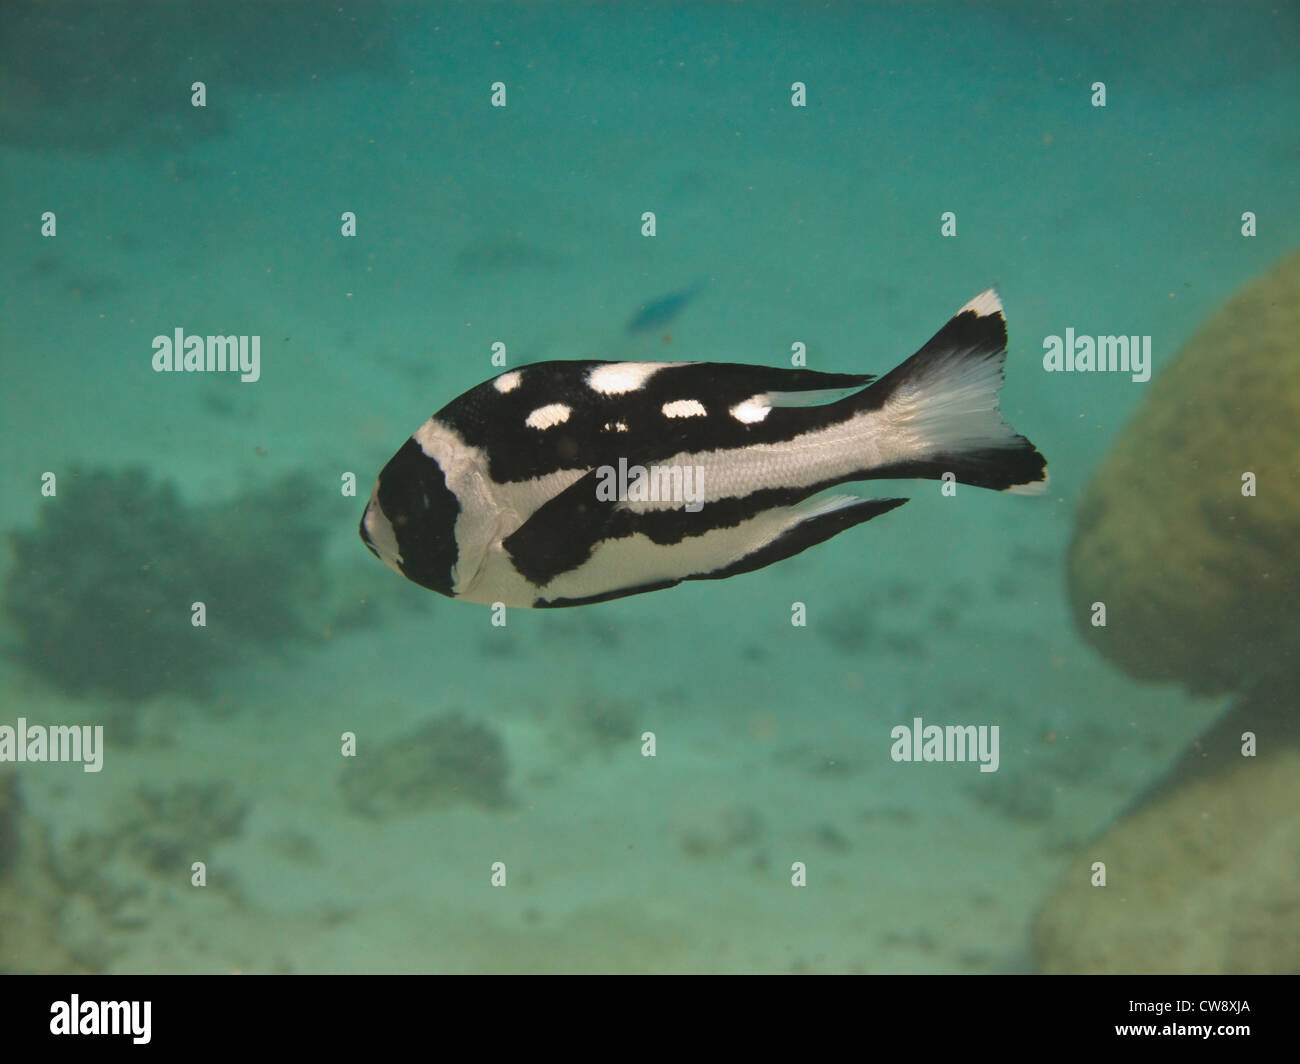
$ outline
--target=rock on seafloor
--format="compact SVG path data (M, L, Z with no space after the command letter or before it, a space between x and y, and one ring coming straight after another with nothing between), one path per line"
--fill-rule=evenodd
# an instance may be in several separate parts
M1172 774L1070 860L1063 883L1036 917L1033 948L1041 971L1063 973L1279 973L1300 971L1300 587L1300 253L1295 253L1223 305L1152 382L1145 401L1093 478L1080 505L1068 561L1073 616L1086 641L1124 671L1141 679L1177 681L1199 695L1231 692L1239 696L1232 708L1186 752ZM1095 602L1106 604L1106 626L1091 624ZM1096 882L1097 862L1104 867L1105 885Z
M1065 883L1049 899L1036 918L1033 944L1038 969L1047 973L1263 974L1300 972L1300 708L1294 685L1285 681L1242 700L1186 752L1172 774L1113 826L1071 858ZM1093 862L1105 862L1106 886L1093 886ZM1258 756L1243 756L1243 733L1255 735Z
M1145 401L1095 474L1078 509L1068 563L1072 613L1085 639L1109 660L1137 678L1178 681L1197 693L1245 692L1261 677L1300 674L1300 373L1300 253L1294 253L1227 302L1151 380ZM1106 627L1092 626L1092 603L1106 604Z

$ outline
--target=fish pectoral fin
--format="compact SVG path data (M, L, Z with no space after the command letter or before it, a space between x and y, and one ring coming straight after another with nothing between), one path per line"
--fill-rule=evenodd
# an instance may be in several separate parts
M840 532L892 510L907 502L907 498L866 498L853 494L839 492L835 494L814 496L788 509L792 522L772 540L715 570L693 575L689 579L720 579L755 570L790 557L831 538Z

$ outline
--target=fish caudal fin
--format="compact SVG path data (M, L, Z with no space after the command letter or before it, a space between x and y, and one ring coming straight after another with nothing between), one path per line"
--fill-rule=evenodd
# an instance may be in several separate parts
M879 411L887 416L891 427L915 439L915 457L870 470L870 477L942 479L945 473L953 473L958 483L1023 494L1040 494L1047 485L1046 461L1029 440L1015 432L1000 416L998 394L1004 379L1007 333L1001 303L994 289L989 289L962 307L937 334L914 355L859 394L857 404L862 411Z

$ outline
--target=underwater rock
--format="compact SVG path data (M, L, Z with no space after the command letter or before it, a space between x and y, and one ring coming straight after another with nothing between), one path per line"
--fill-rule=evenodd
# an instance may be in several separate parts
M13 533L12 566L3 589L3 608L14 630L15 645L5 649L27 668L69 694L102 693L134 701L164 692L203 694L216 671L251 649L270 650L309 634L307 612L321 581L324 529L307 518L313 493L305 478L293 477L212 507L185 507L171 485L154 483L143 471L99 472L61 478L59 496L44 501L36 530ZM200 600L206 606L206 628L191 624L191 606Z
M1142 407L1097 472L1080 505L1069 555L1069 581L1074 617L1088 643L1138 678L1179 681L1195 693L1248 692L1182 759L1171 775L1072 860L1070 880L1049 899L1036 920L1033 942L1038 966L1047 973L1271 973L1300 971L1300 892L1294 875L1300 848L1300 720L1295 692L1300 675L1300 609L1300 479L1295 466L1300 447L1300 253L1292 255L1217 311L1153 383ZM1094 628L1089 619L1095 602L1105 603L1108 625ZM1093 861L1105 863L1107 886L1091 885ZM1245 733L1256 736L1259 756L1244 756Z
M1087 642L1128 673L1143 679L1179 681L1196 693L1241 692L1268 675L1300 675L1300 484L1300 255L1295 253L1224 305L1151 382L1145 401L1095 475L1079 507L1068 562L1072 614ZM1091 625L1092 603L1105 603L1107 626ZM1254 482L1254 495L1243 494L1247 473Z
M1036 918L1033 949L1039 969L1047 973L1258 974L1300 972L1300 889L1295 878L1300 849L1300 705L1290 683L1282 682L1243 700L1187 751L1171 775L1116 824L1071 859L1069 881L1052 895ZM1105 862L1107 886L1091 886L1092 862ZM1258 757L1242 756L1243 732L1257 736Z
M18 854L20 825L22 809L16 772L11 771L0 771L0 879L3 879L16 862Z
M489 809L503 809L512 804L507 785L509 770L504 744L496 731L465 720L454 712L432 720L368 753L363 747L349 762L340 782L347 806L354 812L372 820L429 807L445 807L460 803L474 804Z

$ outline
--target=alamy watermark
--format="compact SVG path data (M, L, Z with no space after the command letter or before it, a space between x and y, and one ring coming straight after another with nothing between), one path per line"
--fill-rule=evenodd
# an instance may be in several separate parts
M81 1000L78 994L72 994L68 1000L57 1000L51 1003L49 1030L52 1035L130 1036L134 1044L148 1044L151 1039L151 1001L123 1000L115 1001Z
M19 717L15 726L0 725L0 762L81 762L85 772L98 772L102 769L103 749L103 725L57 725L53 726L29 725L25 717Z
M1143 383L1150 379L1152 354L1152 339L1150 335L1114 336L1076 336L1074 328L1066 328L1064 337L1049 334L1043 341L1044 354L1042 367L1049 372L1131 372L1133 382Z
M260 376L260 336L185 336L183 328L177 327L172 336L158 335L152 341L154 352L152 367L155 372L239 372L242 383L256 382Z
M638 465L629 466L626 458L619 458L617 468L606 464L597 468L596 495L598 501L609 502L622 501L685 504L684 509L692 514L702 509L704 499L703 468L699 466L652 465L648 468Z
M999 726L976 725L925 725L921 717L915 717L911 726L900 724L891 729L891 758L896 762L958 762L979 761L981 772L996 772L999 765Z

